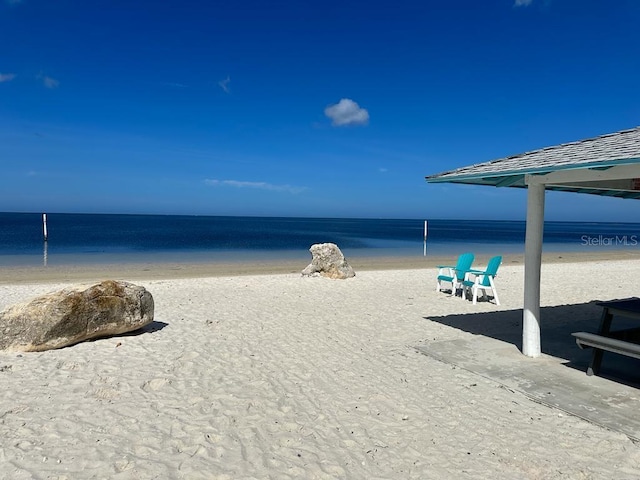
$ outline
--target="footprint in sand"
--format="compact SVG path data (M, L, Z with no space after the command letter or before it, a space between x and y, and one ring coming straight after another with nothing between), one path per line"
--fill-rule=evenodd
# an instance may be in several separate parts
M155 378L144 383L141 388L147 392L152 391L156 391L162 388L171 382L165 378Z
M134 463L127 458L125 457L121 459L116 461L115 461L114 465L117 471L119 472L123 472L132 468L136 465Z
M93 396L99 399L106 400L114 400L120 398L120 392L117 390L109 388L99 388L92 392Z
M75 370L81 367L81 364L77 362L69 361L60 361L56 364L56 368L62 370Z

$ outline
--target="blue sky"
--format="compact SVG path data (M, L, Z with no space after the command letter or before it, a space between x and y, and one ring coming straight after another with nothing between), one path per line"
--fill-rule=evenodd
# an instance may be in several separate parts
M344 217L525 219L526 191L517 189L425 184L426 175L565 142L583 139L640 125L640 3L635 0L597 0L321 1L235 1L0 0L0 211ZM552 192L547 194L547 220L640 220L639 202Z

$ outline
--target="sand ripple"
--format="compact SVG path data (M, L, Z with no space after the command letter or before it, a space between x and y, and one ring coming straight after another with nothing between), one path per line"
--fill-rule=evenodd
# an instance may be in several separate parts
M346 282L304 278L291 274L143 282L156 301L156 324L144 333L89 342L56 351L18 355L0 354L0 477L16 479L140 479L163 478L206 479L417 478L512 479L609 478L640 478L640 450L626 437L536 403L496 383L417 353L412 347L429 340L461 337L469 334L426 319L428 315L513 308L522 298L522 268L506 266L500 279L502 307L484 304L478 306L434 292L433 270L364 272ZM50 285L3 286L0 307L58 288ZM634 286L608 286L616 296L637 294ZM566 303L566 296L546 286L545 291L550 302ZM571 291L573 297L593 296L593 292Z

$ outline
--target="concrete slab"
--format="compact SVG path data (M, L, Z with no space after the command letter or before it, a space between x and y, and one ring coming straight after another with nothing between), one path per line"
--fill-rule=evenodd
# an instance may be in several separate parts
M605 352L600 376L586 376L586 370L592 351L579 349L569 332L585 329L577 327L574 321L564 321L549 327L545 336L543 331L543 356L534 359L524 356L520 351L519 339L521 335L520 317L522 311L503 311L499 312L432 317L428 319L454 326L464 331L454 338L446 340L437 340L415 347L418 351L446 363L458 366L520 392L532 400L577 416L595 424L624 434L636 441L640 441L640 360ZM580 314L567 317L565 310L559 318L584 318L581 314L590 308L589 304L584 304L572 309ZM599 319L599 309L593 309L590 324L597 326ZM557 314L560 307L552 307Z

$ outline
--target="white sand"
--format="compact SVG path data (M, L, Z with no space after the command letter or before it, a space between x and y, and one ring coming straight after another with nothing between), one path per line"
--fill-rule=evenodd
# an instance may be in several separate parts
M417 353L413 347L426 342L471 335L426 318L439 315L514 309L522 306L523 268L505 264L497 282L503 306L470 303L435 291L435 269L364 271L346 281L303 278L296 274L138 281L154 295L157 321L167 325L152 332L88 342L60 350L25 354L0 354L0 479L163 479L328 478L381 479L419 478L506 479L640 479L640 448L624 436L534 402L487 379ZM557 305L639 295L638 282L619 280L637 278L640 259L594 263L552 264L543 266L543 305ZM0 308L67 285L49 284L0 285ZM598 282L584 281L598 271Z

